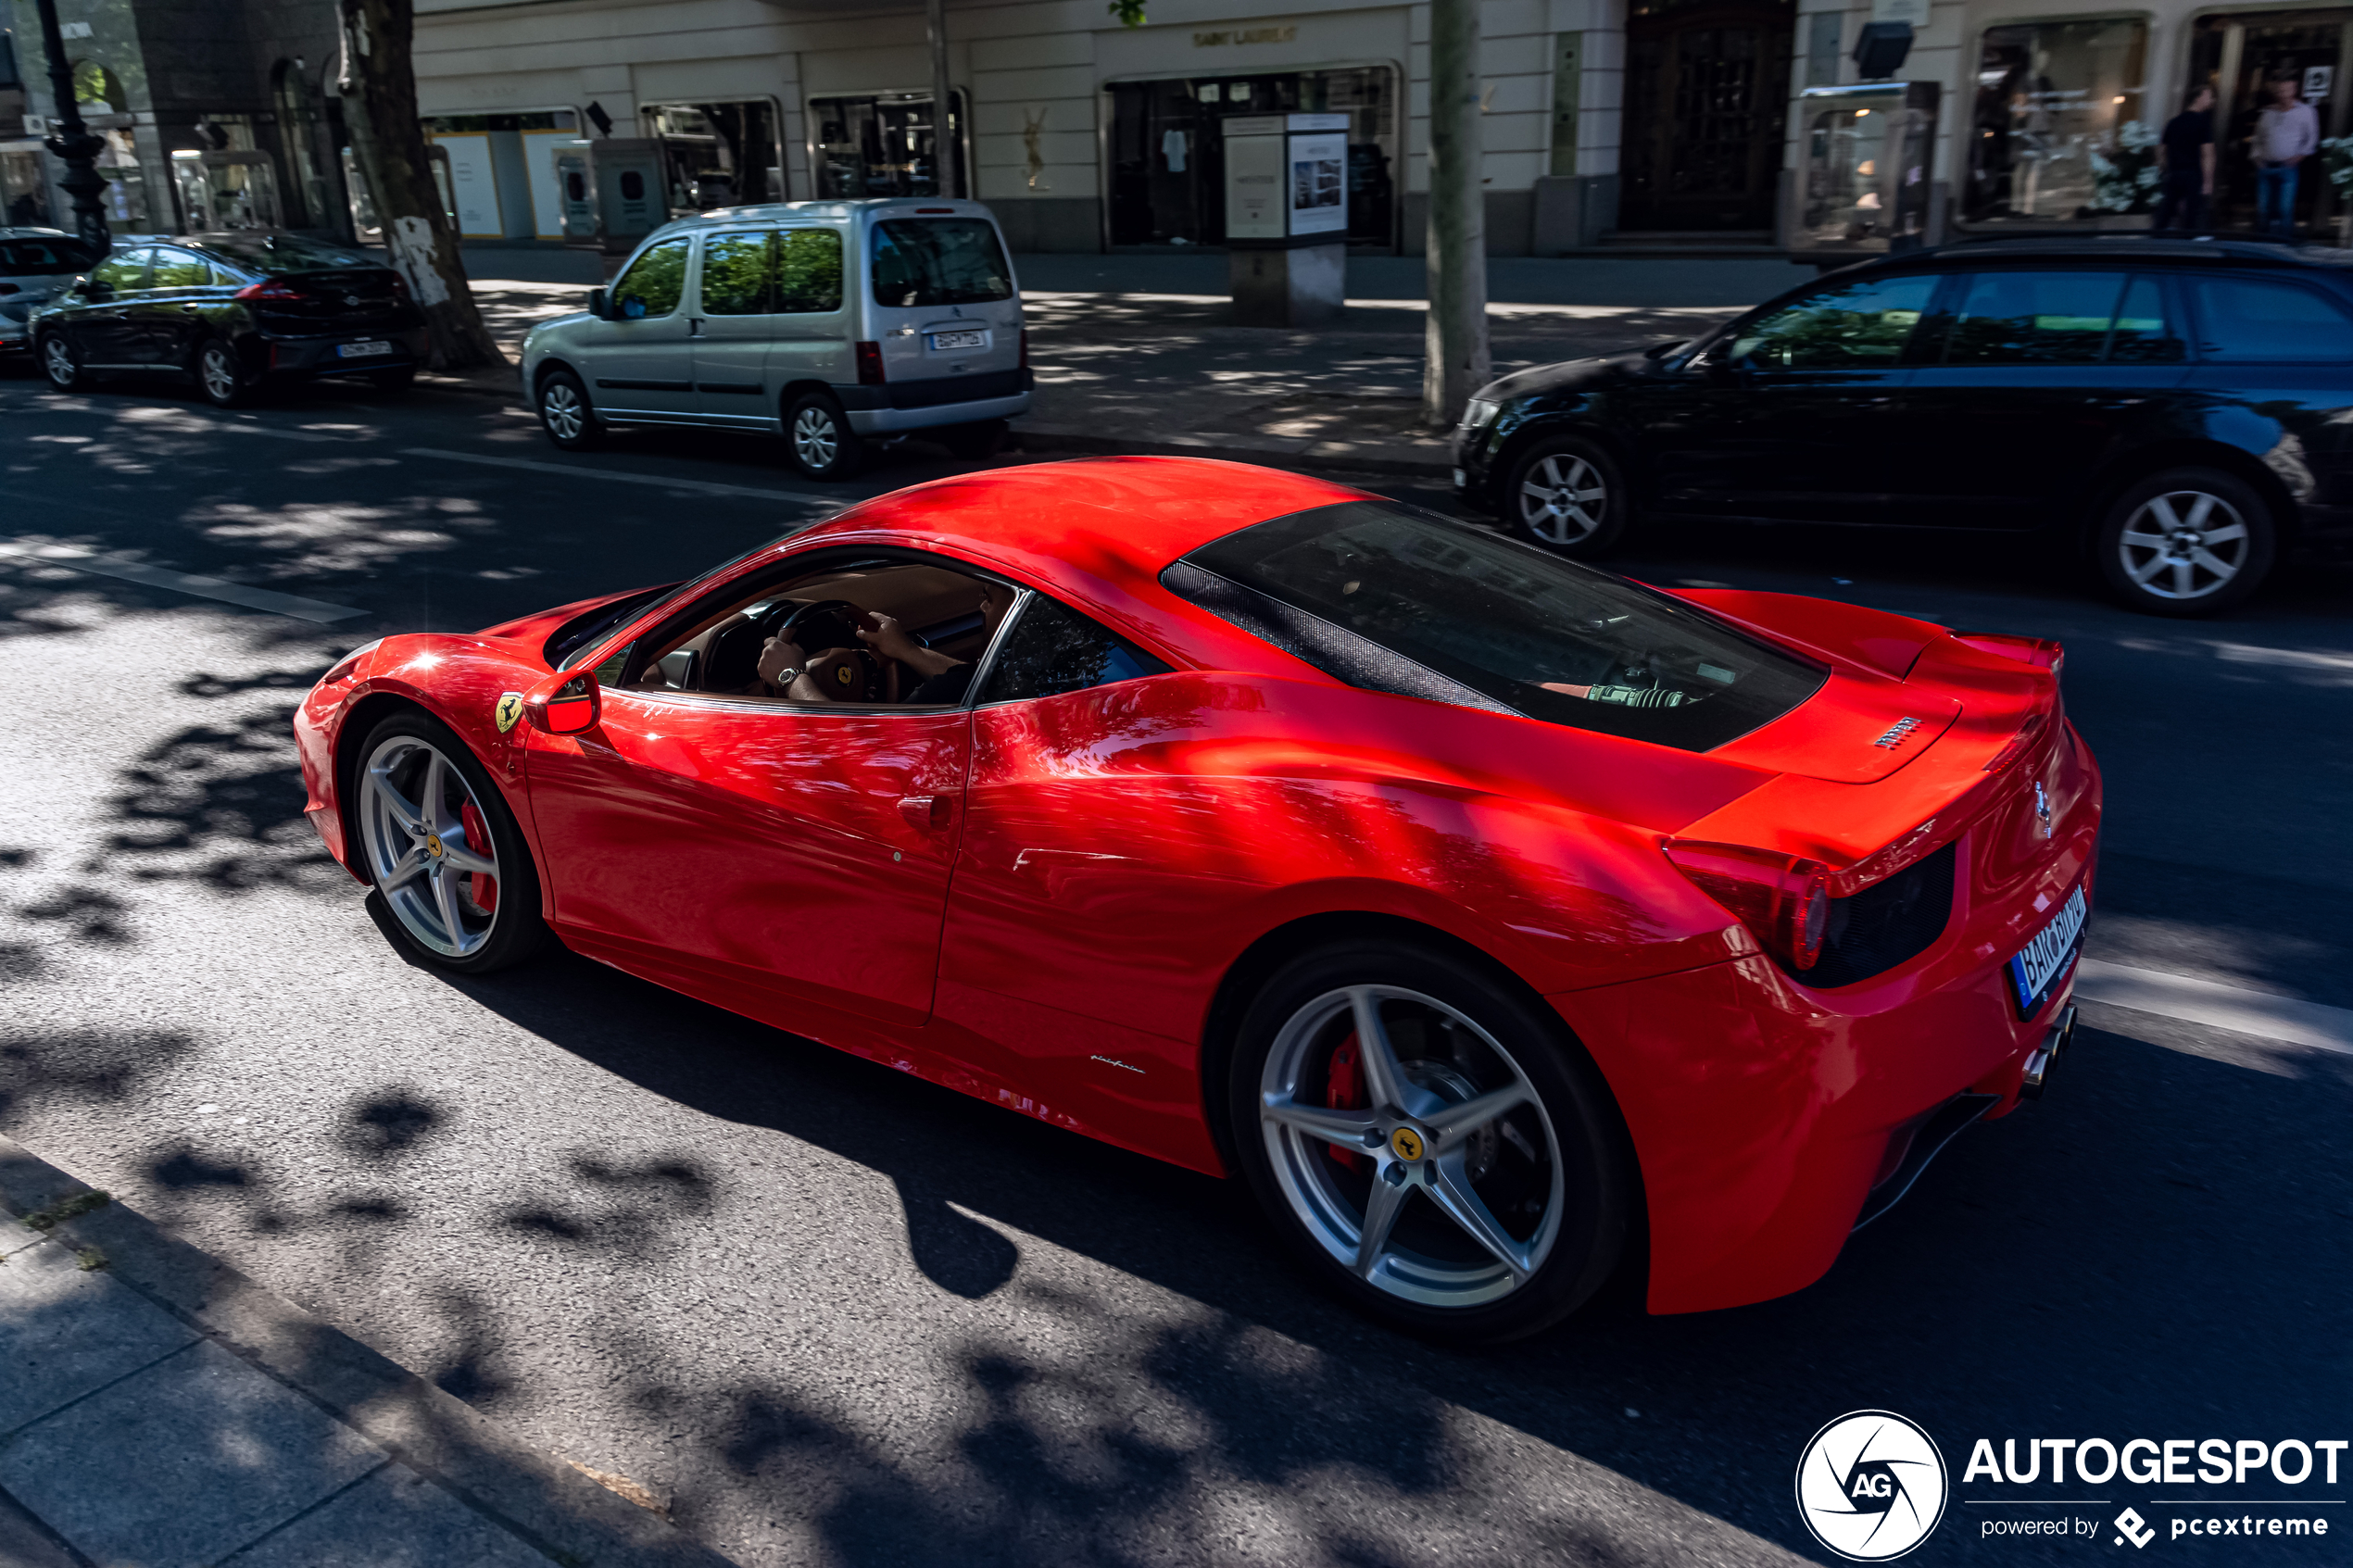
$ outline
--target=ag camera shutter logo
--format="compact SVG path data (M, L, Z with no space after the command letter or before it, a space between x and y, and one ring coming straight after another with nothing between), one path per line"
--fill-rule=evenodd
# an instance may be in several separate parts
M1849 1561L1875 1562L1901 1557L1924 1540L1940 1522L1948 1501L1949 1483L1942 1454L1925 1430L1903 1416L1886 1411L1862 1411L1846 1414L1823 1426L1805 1447L1796 1473L1796 1498L1801 1519L1823 1547Z

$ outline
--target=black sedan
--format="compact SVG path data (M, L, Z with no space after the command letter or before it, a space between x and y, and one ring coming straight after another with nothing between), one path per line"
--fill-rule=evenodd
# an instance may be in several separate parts
M2083 555L2123 603L2158 615L2208 615L2243 602L2290 548L2353 543L2353 269L2275 244L2116 236L1968 242L1849 268L1754 309L1699 341L1523 370L1479 391L1456 435L1456 493L1528 539L1576 556L1601 555L1655 519L1681 518L2013 531Z
M216 406L236 407L267 384L332 375L359 375L389 391L408 386L427 350L425 323L397 272L359 250L294 234L253 232L175 239L167 243L128 242L30 319L37 360L52 383L64 392L84 388L98 372L136 371L183 374Z

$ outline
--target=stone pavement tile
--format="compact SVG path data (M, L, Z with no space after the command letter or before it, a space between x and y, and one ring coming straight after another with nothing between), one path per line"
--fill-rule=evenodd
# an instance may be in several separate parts
M226 1561L220 1568L547 1568L550 1561L404 1466L396 1462Z
M0 1493L0 1568L81 1568L64 1549L58 1546L43 1525L5 1493Z
M0 1435L13 1431L195 1340L195 1332L102 1271L83 1271L70 1248L51 1240L13 1254L0 1267ZM0 1245L18 1246L31 1239L33 1233L9 1225L0 1231Z
M203 1341L138 1374L113 1385L0 1441L0 1486L94 1562L153 1568L199 1568L252 1541L385 1461L386 1455L308 1401L212 1343Z

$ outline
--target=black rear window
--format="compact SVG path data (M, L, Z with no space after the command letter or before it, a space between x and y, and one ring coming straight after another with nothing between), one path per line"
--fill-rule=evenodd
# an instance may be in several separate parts
M36 276L78 274L89 270L98 262L97 252L78 239L63 238L26 238L0 241L0 276Z
M875 302L887 307L922 307L1005 300L1013 295L1012 273L993 224L974 219L890 220L874 226L873 284Z
M1828 672L1790 652L1749 636L1683 602L1545 552L1393 503L1363 500L1319 508L1252 526L1196 550L1162 576L1165 585L1351 684L1513 711L1539 720L1693 751L1717 747L1788 712L1818 690Z

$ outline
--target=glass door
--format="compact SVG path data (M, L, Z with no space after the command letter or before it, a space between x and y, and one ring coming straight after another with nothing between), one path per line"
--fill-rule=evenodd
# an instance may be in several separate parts
M809 105L814 142L812 161L819 197L848 199L938 195L934 105L930 94L878 94L811 99ZM951 153L966 174L960 187L970 193L969 165L964 158L963 94L952 94L949 126Z
M2216 90L2217 187L2208 222L2218 229L2253 230L2259 225L2259 200L2253 142L2261 110L2276 103L2276 82L2293 82L2296 96L2316 109L2322 138L2346 135L2348 123L2346 77L2352 68L2353 10L2319 10L2290 13L2202 17L2195 23L2183 102L2202 85ZM2321 157L2315 155L2299 166L2294 210L2298 230L2309 232L2327 222L2336 211Z

